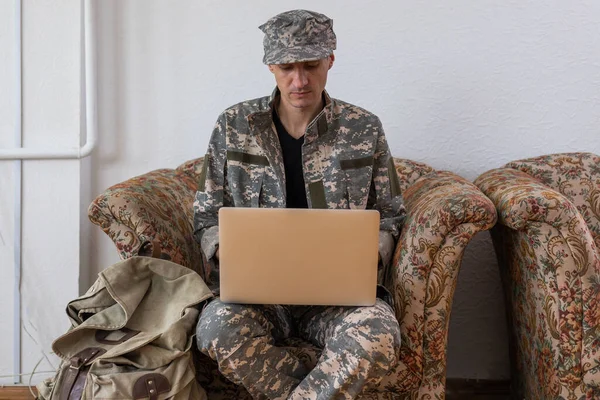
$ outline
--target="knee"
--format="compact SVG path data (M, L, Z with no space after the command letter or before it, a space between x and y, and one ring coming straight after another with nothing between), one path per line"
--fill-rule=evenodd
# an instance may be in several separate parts
M213 346L213 343L222 342L227 329L227 325L230 325L236 316L236 312L228 305L220 301L220 299L215 299L206 306L201 313L196 328L196 338L197 344L200 350L205 351Z
M365 357L378 364L391 367L395 365L399 360L400 340L400 333L395 331L383 330L370 330L366 335L364 330L356 328L348 331L348 335L352 336L356 344L357 350L365 355Z
M228 304L224 303L219 299L215 299L206 306L200 315L196 329L196 339L198 348L205 353L209 353L216 348L226 348L235 346L250 331L255 332L260 328L260 324L257 320L258 316L250 307L237 304Z
M196 340L198 348L202 351L205 351L218 337L220 329L219 328L218 316L223 305L218 298L208 303L202 311L196 326Z
M372 310L362 310L363 318L353 318L338 329L338 342L350 345L357 354L359 354L377 364L391 368L398 362L401 342L399 325L392 312L387 313L373 312L369 312Z

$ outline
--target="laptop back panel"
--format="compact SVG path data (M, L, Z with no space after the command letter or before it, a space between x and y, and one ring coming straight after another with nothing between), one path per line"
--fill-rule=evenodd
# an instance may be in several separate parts
M379 213L373 210L279 209L255 208L221 208L219 212L220 295L223 302L259 304L322 305L371 305L375 303L377 276Z

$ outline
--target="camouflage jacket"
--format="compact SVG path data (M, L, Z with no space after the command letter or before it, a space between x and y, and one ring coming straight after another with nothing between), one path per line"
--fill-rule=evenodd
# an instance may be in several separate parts
M380 120L373 114L361 108L330 97L325 91L325 107L307 127L302 149L303 171L309 208L352 209L377 209L381 214L379 251L384 267L390 261L405 213L393 162ZM218 268L213 258L218 246L218 210L224 206L285 208L286 204L285 174L281 147L272 117L273 105L279 94L277 88L272 95L240 103L225 110L219 117L211 137L194 203L194 234L208 260L204 273L208 284L218 282Z

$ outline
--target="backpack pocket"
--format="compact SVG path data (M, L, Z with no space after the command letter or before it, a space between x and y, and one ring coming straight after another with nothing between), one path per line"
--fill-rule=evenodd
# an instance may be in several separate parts
M105 359L97 360L90 369L83 399L96 400L116 399L131 400L148 399L146 400L186 399L191 398L185 396L193 392L199 393L203 391L195 380L195 371L190 352L186 352L165 366L150 370L141 369L128 365L119 364L117 359L112 362Z

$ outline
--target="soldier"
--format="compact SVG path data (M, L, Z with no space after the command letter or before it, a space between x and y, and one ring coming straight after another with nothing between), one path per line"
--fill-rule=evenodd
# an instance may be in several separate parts
M277 86L271 96L245 101L226 109L218 119L209 144L199 189L194 202L194 232L208 261L205 266L204 278L214 288L218 287L218 211L221 206L260 207L378 209L381 216L379 248L381 270L389 264L405 213L393 163L380 120L364 109L330 97L325 89L328 72L335 60L336 37L332 28L332 20L321 14L304 10L295 10L278 14L259 27L264 33L264 62L274 75ZM362 391L375 390L382 377L397 363L400 345L400 330L391 305L379 297L373 307L255 306L223 303L217 298L204 308L197 326L197 342L199 349L217 362L220 372L231 381L244 386L255 399L355 399ZM316 366L311 369L287 349L278 346L281 340L291 336L300 337L324 349Z

